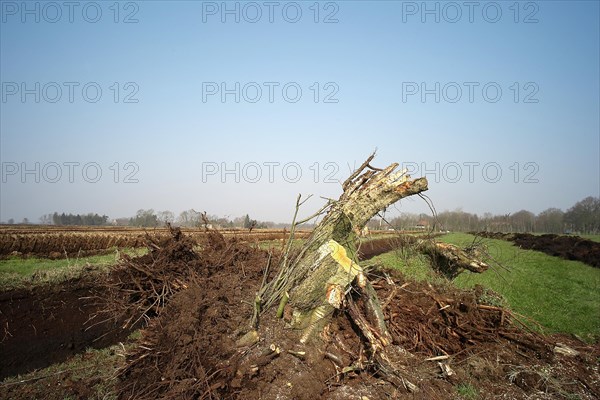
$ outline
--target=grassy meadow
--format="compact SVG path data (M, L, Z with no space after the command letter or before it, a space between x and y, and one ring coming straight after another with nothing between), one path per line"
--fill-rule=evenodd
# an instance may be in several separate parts
M45 258L11 256L5 259L0 260L0 290L4 291L26 286L49 283L54 284L71 279L80 278L82 274L89 273L93 271L103 271L108 269L108 267L117 263L121 254L126 254L132 256L144 254L147 250L146 248L140 248L136 249L116 249L106 254L75 258L58 259L54 260Z
M479 285L489 288L501 295L512 310L534 320L542 326L542 330L547 333L559 332L573 334L587 341L591 341L600 338L600 269L589 266L580 262L565 260L532 250L522 250L503 240L486 239L481 242L490 254L497 262L489 270L482 274L476 274L466 271L454 280L455 285L462 288L469 288ZM440 281L444 279L430 269L426 258L420 255L401 250L387 253L376 257L376 261L386 266L400 269L405 275L420 280ZM469 234L451 233L437 239L464 247L473 243L475 237Z

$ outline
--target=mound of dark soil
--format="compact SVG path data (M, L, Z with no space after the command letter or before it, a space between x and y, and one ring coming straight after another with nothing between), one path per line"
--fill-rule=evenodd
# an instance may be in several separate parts
M98 312L98 304L89 298L97 291L97 282L84 280L67 282L51 287L45 286L0 293L0 379L5 377L23 373L64 361L75 354L85 351L87 347L102 348L125 339L131 331L121 329L121 321L107 321L92 326L88 322L93 315Z
M112 248L143 247L145 243L144 234L135 235L105 234L94 233L91 229L89 233L74 229L70 232L54 232L49 228L46 232L24 233L14 233L10 234L4 231L0 231L0 257L15 256L27 257L32 256L59 259L67 257L81 257L107 253Z
M550 234L538 236L529 234L515 234L512 240L517 246L526 249L541 251L547 254L569 260L574 260L582 262L600 269L600 243L585 239L578 236L561 236Z
M415 242L405 235L396 235L385 238L382 238L365 241L360 243L358 254L359 260L368 260L376 256L404 246L410 246ZM439 234L431 234L426 236L420 236L424 239L439 236Z
M152 291L153 280L149 276L157 276L175 286L178 274L200 259L193 247L196 243L176 230L169 236L146 237L146 245L152 250L146 255L132 259L124 255L118 268L109 276L100 275L91 270L85 279L68 281L54 286L37 286L0 293L0 378L28 372L60 362L89 348L102 348L126 339L129 334L141 325L132 320L131 299L122 293L130 293L135 298L132 288L138 283L145 292ZM215 239L208 235L207 247L219 248L222 237ZM116 312L117 305L127 303L128 312ZM147 275L144 269L146 265L160 266ZM112 301L109 313L106 305ZM150 295L147 301L156 300ZM186 277L180 277L182 283Z
M169 297L164 308L142 333L140 345L133 354L129 354L129 364L121 373L122 382L121 393L122 398L197 398L218 391L221 385L227 386L226 382L232 379L232 367L226 363L236 352L235 337L250 328L248 316L252 315L253 307L251 302L269 259L268 252L256 250L235 239L225 239L215 231L208 238L208 242L204 244L198 258L187 264L185 287ZM158 263L152 267L157 271L163 269L165 265Z
M399 248L402 242L400 237L392 237L388 238L384 238L371 240L361 243L359 248L358 253L359 260L368 260L378 255L391 251L391 250Z

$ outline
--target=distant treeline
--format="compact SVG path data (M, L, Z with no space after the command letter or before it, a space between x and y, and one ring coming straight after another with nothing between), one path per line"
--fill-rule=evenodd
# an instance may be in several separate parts
M576 233L600 234L600 198L590 196L578 202L566 211L556 208L549 208L537 214L524 210L509 214L497 215L486 213L481 216L460 210L442 212L436 215L403 213L398 217L387 219L374 218L366 225L372 230L382 229L417 230L482 231L511 232ZM158 227L170 223L178 226L193 227L203 227L205 222L201 213L192 209L181 212L177 217L172 211L160 211L156 212L152 209L139 209L134 217L108 220L108 216L94 213L83 214L60 214L56 212L42 216L39 220L44 224L67 225L109 225L148 227ZM219 229L236 228L252 228L289 229L290 223L276 223L269 221L258 221L250 218L248 214L233 219L209 214L205 216L210 227ZM303 224L301 228L310 229L315 225ZM30 222L25 218L22 223L26 224ZM8 223L15 223L11 218Z
M106 225L108 221L108 216L104 215L100 215L96 213L80 214L69 214L54 212L51 216L51 220L54 225L80 225L91 226ZM49 219L47 215L41 219Z
M369 227L373 229L379 226L405 230L425 229L460 231L527 232L556 233L556 234L573 233L600 234L600 198L594 197L587 197L574 205L565 212L557 208L550 208L536 214L526 210L522 210L515 213L500 215L494 215L487 213L481 216L459 210L442 212L434 216L426 214L403 214L386 222L377 219L369 222Z
M183 211L176 217L174 213L170 211L160 211L156 212L152 209L139 209L134 217L130 218L122 218L115 220L115 224L143 227L151 227L164 226L167 222L177 226L192 227L202 227L205 223L201 213L192 209ZM225 229L231 228L258 229L266 228L277 229L289 228L290 223L276 223L269 221L258 221L250 218L248 214L240 217L236 217L232 219L209 214L205 216L210 228ZM302 228L311 228L314 226L309 224L303 224Z

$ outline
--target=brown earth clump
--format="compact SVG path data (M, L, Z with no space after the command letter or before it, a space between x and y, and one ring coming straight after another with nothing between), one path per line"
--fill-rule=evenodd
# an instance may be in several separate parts
M244 333L253 310L251 301L271 256L266 252L254 249L234 238L226 239L216 231L211 231L200 245L201 251L197 254L193 249L194 243L186 239L178 230L174 230L173 239L167 244L159 245L144 258L131 259L122 266L124 273L131 274L134 269L140 273L134 276L129 291L135 293L133 303L130 296L129 304L134 304L134 314L138 315L141 310L150 321L149 326L143 330L140 345L128 358L128 365L119 373L122 379L121 394L122 398L193 398L218 390L220 385L227 387L226 381L232 379L231 368L224 364L236 353L235 336ZM150 290L139 284L149 276L153 283ZM115 295L121 292L121 287L113 287ZM126 284L126 279L120 279L119 286ZM130 263L136 263L135 268L127 268ZM155 287L169 287L163 291ZM179 282L174 288L172 282Z
M51 231L33 234L27 233L23 234L19 233L7 234L0 231L0 256L35 256L53 259L62 259L68 257L81 257L108 253L114 248L130 248L143 247L145 242L143 232L129 235L111 235L94 233L76 232L66 233L68 232L55 233Z

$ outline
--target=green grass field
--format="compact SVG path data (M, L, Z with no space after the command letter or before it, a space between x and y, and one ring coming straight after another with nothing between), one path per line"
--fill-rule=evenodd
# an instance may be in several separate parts
M480 284L502 295L513 311L533 319L543 326L545 333L558 332L574 334L589 342L600 338L600 270L579 262L564 260L531 250L522 250L505 241L489 239L485 239L484 243L491 255L509 270L496 266L482 274L465 272L453 281L457 287L468 288ZM377 256L376 260L384 265L398 267L408 276L416 279L438 280L443 279L430 270L426 259L419 255L411 254L405 255L401 250ZM468 234L452 233L437 239L464 247L472 243L474 237Z
M580 235L580 236L586 239L591 240L596 242L600 242L600 235L584 234Z
M84 257L52 260L43 258L31 257L26 258L16 257L10 257L6 259L0 260L0 290L8 290L33 284L56 283L70 279L77 278L91 270L96 271L100 271L108 269L108 267L117 263L119 258L120 254L127 254L131 256L144 254L147 250L146 248L140 248L138 249L122 249L118 251L116 249L108 254Z

